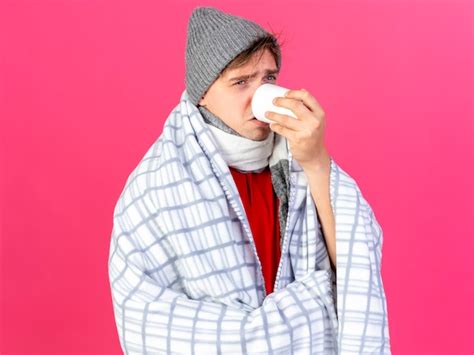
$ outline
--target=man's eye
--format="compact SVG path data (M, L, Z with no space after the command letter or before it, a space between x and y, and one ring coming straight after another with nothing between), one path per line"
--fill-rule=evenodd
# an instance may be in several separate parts
M240 80L236 82L235 81L234 85L240 86L244 86L242 85L248 81L246 80ZM278 78L274 75L268 75L267 78L271 78L273 79L269 79L274 81Z

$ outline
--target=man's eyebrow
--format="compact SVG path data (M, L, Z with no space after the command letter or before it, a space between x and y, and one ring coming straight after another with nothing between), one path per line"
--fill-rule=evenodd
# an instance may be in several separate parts
M259 72L255 72L255 73L244 75L243 75L236 77L231 78L227 81L235 81L247 79L253 78L257 76ZM267 69L266 71L265 69L265 75L274 74L278 74L280 70L276 69L272 69L274 70Z

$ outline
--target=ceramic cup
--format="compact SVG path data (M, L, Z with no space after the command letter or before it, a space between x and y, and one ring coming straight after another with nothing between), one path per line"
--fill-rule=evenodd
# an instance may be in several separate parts
M284 95L289 89L276 85L267 83L258 87L253 95L251 104L252 108L253 116L260 121L268 123L273 123L273 121L265 117L265 112L270 111L278 113L283 114L296 118L295 114L290 110L286 108L282 107L276 106L272 102L275 97L283 97Z

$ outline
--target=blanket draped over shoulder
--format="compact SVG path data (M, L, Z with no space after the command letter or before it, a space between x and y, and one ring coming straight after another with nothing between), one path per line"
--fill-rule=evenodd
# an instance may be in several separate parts
M273 293L266 295L261 267L245 211L229 169L219 152L213 137L199 110L189 100L185 90L178 104L166 120L162 133L149 149L129 177L115 207L108 266L115 319L121 346L125 353L240 354L264 353L283 354L390 354L387 305L381 274L383 232L370 206L363 196L356 182L331 158L330 177L330 199L336 222L336 273L332 270L316 208L304 172L289 150L286 139L281 138L286 146L289 177L289 187L285 228L282 241L282 253Z

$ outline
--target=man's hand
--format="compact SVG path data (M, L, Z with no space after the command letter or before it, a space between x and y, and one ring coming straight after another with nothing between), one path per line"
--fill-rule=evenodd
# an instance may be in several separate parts
M296 115L297 119L292 117L274 112L267 112L266 117L275 122L269 126L273 131L285 137L289 141L290 149L294 157L300 164L303 168L311 166L313 168L327 161L328 155L324 143L325 114L322 108L314 97L305 89L299 90L289 90L284 97L279 97L274 100L275 105L289 109Z
M288 91L286 97L276 98L274 104L289 109L296 115L297 119L289 116L272 112L267 112L266 117L275 122L269 126L273 131L287 138L289 142L291 152L303 169L307 177L310 190L320 219L332 269L337 271L336 256L335 220L330 201L330 157L324 144L325 114L318 102L306 89Z

